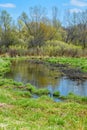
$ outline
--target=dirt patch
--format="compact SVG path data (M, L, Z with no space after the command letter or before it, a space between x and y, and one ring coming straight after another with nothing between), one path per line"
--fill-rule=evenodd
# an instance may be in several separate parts
M10 105L5 103L0 103L0 108L12 108L13 106L14 105Z
M3 107L7 106L6 105L5 103L0 103L0 108Z

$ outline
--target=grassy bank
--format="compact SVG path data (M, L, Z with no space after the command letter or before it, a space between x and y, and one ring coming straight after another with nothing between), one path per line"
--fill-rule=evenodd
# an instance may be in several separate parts
M65 100L62 102L54 102L53 99L52 99L47 96L49 93L46 89L43 90L41 89L37 91L33 86L29 84L25 85L25 86L21 83L16 82L11 79L4 79L2 74L0 81L0 129L3 130L3 129L10 130L76 130L86 130L87 128L87 98L81 97L71 94L65 97L60 97ZM5 59L5 60L0 59L0 65L2 68L0 71L1 74L6 72L10 67L10 61ZM49 61L53 59L58 60L56 61L56 62L59 62L58 59L60 59L60 60L64 62L63 59L61 60L61 58L55 59L56 58L45 58L46 61L52 62L56 63L55 62L55 61ZM32 94L37 94L41 96L40 98L35 99L31 98L32 96ZM57 92L55 92L55 96L59 96L58 97L61 95ZM4 71L1 70L3 69Z
M57 63L61 64L68 65L71 67L77 68L83 70L81 71L87 72L87 58L79 58L65 57L55 57L57 58L53 57L55 58L46 58L46 61L54 64Z
M73 129L80 130L86 130L87 128L87 107L86 103L79 103L72 100L72 101L56 103L46 96L43 96L37 99L30 98L28 95L23 95L22 92L14 91L7 89L0 89L0 127L1 129L12 130L12 129L19 130L67 130L75 130Z
M48 62L54 64L58 63L61 64L70 66L72 68L76 68L80 69L84 72L87 72L87 58L83 57L85 58L81 57L82 58L67 57L56 57L42 56L26 56L18 57L20 56L16 57L3 57L4 60L11 60L9 61L14 60L32 60L30 59L34 60Z

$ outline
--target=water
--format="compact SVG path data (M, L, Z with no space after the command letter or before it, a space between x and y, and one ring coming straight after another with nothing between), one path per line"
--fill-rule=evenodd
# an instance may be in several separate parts
M48 88L50 91L52 93L57 90L60 91L61 96L62 95L66 95L71 92L78 95L83 96L87 96L87 80L83 82L79 80L77 81L74 80L74 81L64 76L61 76L60 71L55 69L56 68L51 68L51 66L43 65L45 64L39 64L33 63L26 61L16 61L12 63L11 71L8 73L6 75L7 78L11 78L15 80L15 81L22 82L25 84L28 83L30 83L38 88Z

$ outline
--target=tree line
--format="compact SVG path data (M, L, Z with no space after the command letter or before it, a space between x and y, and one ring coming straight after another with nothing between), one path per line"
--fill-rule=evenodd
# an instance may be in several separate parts
M64 25L62 25L62 23L59 19L58 9L57 7L53 7L52 10L52 14L51 18L48 18L46 14L47 14L46 10L45 8L37 7L32 7L30 8L29 9L29 13L24 12L18 17L16 25L11 15L7 12L8 11L2 10L0 13L0 47L1 47L9 48L10 45L15 45L20 44L26 46L28 47L26 48L34 48L38 46L40 47L46 44L47 41L55 40L62 41L66 42L66 44L73 44L78 46L82 46L83 49L87 47L87 10L77 13L70 13L68 10L65 14Z

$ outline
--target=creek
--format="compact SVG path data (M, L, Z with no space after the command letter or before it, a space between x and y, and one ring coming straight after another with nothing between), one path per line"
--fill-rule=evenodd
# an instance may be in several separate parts
M51 66L43 64L39 64L27 61L13 61L12 64L10 72L6 73L5 77L7 78L11 78L16 81L21 82L25 83L23 84L30 83L36 87L37 89L40 88L46 88L50 90L50 93L53 93L55 91L59 91L61 95L63 95L65 96L69 93L73 93L77 95L83 96L87 96L87 80L83 81L79 80L74 80L68 79L70 78L66 76L62 76L59 70L54 67L53 69Z

